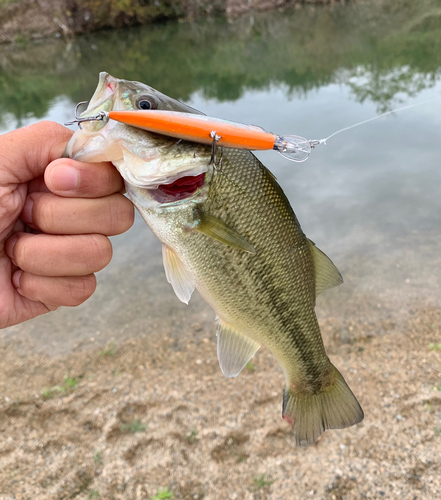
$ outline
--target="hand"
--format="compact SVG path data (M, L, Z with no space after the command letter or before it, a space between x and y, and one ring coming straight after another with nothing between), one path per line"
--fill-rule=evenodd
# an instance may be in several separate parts
M53 122L42 122L0 136L0 329L16 324L56 309L60 306L77 306L92 295L96 287L96 279L93 273L102 269L111 261L112 249L108 236L119 234L129 229L133 223L134 213L132 204L121 194L124 188L122 179L114 167L109 163L88 164L60 158L71 135L71 131Z

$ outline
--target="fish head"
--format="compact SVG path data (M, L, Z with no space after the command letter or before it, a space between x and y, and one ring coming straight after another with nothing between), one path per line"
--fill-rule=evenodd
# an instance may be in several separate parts
M162 184L171 184L181 177L200 175L208 170L209 156L209 148L198 144L180 141L176 139L153 133L111 120L107 116L102 120L97 120L81 122L79 128L72 137L66 149L66 154L75 160L87 162L111 161L117 168L127 184L141 188L155 189ZM167 96L145 84L116 78L102 71L99 77L99 83L86 109L80 116L81 118L94 117L101 112L128 110L167 110L200 114L200 112L187 105Z

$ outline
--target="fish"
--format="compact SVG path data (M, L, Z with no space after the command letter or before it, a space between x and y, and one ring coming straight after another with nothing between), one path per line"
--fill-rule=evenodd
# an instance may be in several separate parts
M332 262L304 233L288 200L273 174L248 149L218 148L213 162L210 146L160 135L111 120L82 122L67 146L66 153L70 158L88 162L111 161L124 179L128 196L152 231L162 243L162 254L166 277L178 298L187 305L195 288L216 313L217 353L221 370L226 377L236 377L263 344L277 359L285 375L282 416L293 428L297 445L305 447L314 443L325 430L346 428L360 422L364 416L362 408L341 374L326 354L315 310L316 298L322 292L343 282L341 274ZM142 83L115 78L103 72L91 101L81 117L92 117L101 112L145 109L174 111L196 115L200 112Z

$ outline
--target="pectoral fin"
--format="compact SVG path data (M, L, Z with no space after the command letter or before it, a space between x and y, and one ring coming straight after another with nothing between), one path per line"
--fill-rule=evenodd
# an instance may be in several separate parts
M219 320L217 334L217 350L220 367L223 373L227 377L236 377L248 362L254 355L260 347L260 344L246 336Z
M315 246L314 242L307 240L311 250L313 258L315 271L316 289L316 297L325 290L339 285L343 283L343 279L339 271L329 258L320 249Z
M195 288L194 282L190 274L184 266L179 258L174 251L165 245L162 245L163 262L167 280L172 286L178 298L187 305Z
M249 253L255 253L254 249L247 240L218 218L207 214L202 214L200 222L196 228L196 230L214 239L234 248L236 248Z

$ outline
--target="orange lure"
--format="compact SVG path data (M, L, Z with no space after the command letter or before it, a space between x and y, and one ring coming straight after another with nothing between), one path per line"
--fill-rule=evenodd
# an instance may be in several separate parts
M311 143L307 139L296 136L278 136L258 127L200 115L180 112L153 110L138 110L134 111L111 111L106 113L110 119L138 128L152 132L173 137L180 139L210 145L215 140L217 145L232 148L255 150L275 150L290 160L303 161L307 159L311 150Z

